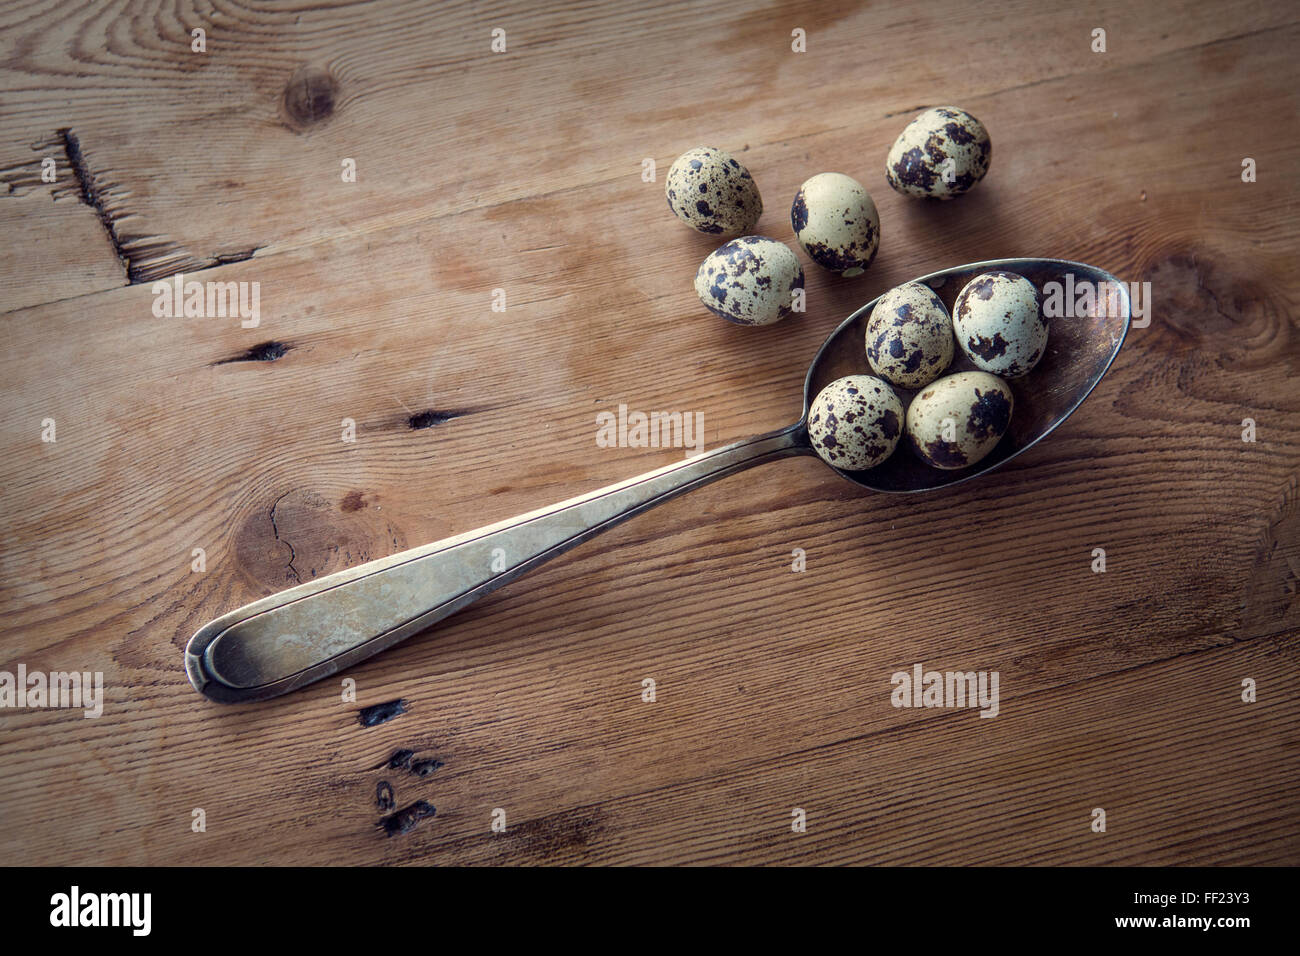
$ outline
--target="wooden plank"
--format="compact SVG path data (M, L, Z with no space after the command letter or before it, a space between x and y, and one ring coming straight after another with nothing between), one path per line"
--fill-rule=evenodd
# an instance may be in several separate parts
M837 128L856 134L850 167L879 181L874 135L892 141L915 105L953 97L970 104L997 91L1068 77L1087 77L1280 26L1286 10L1271 4L1174 2L1135 9L1118 2L1085 13L1068 4L1011 3L998 19L962 3L895 12L852 3L777 3L754 11L745 4L676 5L594 4L538 10L522 5L440 4L436 15L417 1L307 10L169 10L161 17L140 4L116 17L71 3L15 5L0 24L8 41L0 58L0 82L8 93L0 141L22 145L50 134L51 110L76 138L131 273L138 281L239 256L427 221L485 206L638 174L644 156L666 163L698 141L769 146ZM813 38L808 55L792 53L790 33L797 25ZM1091 51L1091 30L1109 29L1106 54ZM506 29L507 52L491 52L491 29ZM358 182L342 183L341 161L357 160ZM190 31L207 30L207 53L193 53ZM785 208L772 194L768 206L783 223ZM900 48L919 51L910 62L896 57ZM121 109L122 103L148 103L148 109Z

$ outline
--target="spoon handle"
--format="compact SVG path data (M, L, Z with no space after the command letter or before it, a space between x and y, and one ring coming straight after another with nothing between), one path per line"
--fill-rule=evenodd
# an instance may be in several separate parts
M314 580L246 605L206 624L191 639L184 654L190 683L211 699L226 702L261 700L283 694L334 673L386 649L545 562L618 523L678 495L761 462L810 451L803 423L714 450L552 506Z

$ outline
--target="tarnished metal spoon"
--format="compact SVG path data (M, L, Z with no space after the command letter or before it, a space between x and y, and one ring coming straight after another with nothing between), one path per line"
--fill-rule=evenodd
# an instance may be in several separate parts
M786 428L720 448L540 510L307 582L230 612L200 628L187 645L184 662L192 685L213 700L228 702L261 700L286 693L365 659L430 626L531 569L628 518L680 494L759 463L791 455L813 454L805 427L809 405L823 386L844 375L870 372L865 355L865 326L875 299L846 319L823 343L806 377L802 418ZM1128 288L1107 272L1084 264L1053 259L1004 259L964 265L922 277L949 307L964 284L980 273L1002 270L1026 276L1042 291L1059 282L1066 293L1092 285L1102 305L1089 315L1049 317L1050 333L1046 354L1030 374L1011 383L1015 408L1008 431L990 455L968 468L952 471L934 469L921 462L903 440L893 455L877 468L859 472L835 471L864 488L884 492L919 492L958 483L991 471L1039 441L1065 420L1094 388L1117 356L1130 324ZM960 351L949 372L972 368Z

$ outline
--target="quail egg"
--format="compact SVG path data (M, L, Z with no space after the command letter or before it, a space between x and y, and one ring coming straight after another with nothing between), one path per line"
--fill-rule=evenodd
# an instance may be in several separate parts
M906 430L913 449L922 460L936 468L952 470L975 464L991 452L1008 428L1013 408L1013 397L1009 387L1000 378L986 372L971 371L953 374L937 380L914 397L907 411Z
M903 195L920 198L951 199L967 191L982 179L987 172L991 156L991 140L985 127L966 111L953 107L936 107L925 111L909 123L892 146L886 162L886 174L890 186Z
M1038 290L1027 278L1008 272L989 272L972 279L959 293L954 305L953 324L958 343L976 367L995 374L1013 378L1027 374L1044 355L1049 329L1041 308Z
M874 201L862 185L850 177L840 173L829 172L818 174L805 181L796 195L791 208L791 221L796 236L808 255L820 266L849 278L862 274L871 263L878 249L880 236L879 217Z
M696 273L695 290L708 310L732 322L743 325L768 325L786 317L794 310L795 291L804 289L804 273L794 253L780 241L761 236L745 236L730 241L706 257Z
M726 151L712 147L702 146L683 153L670 167L666 182L666 195L669 206L677 217L696 231L709 234L733 235L746 233L753 229L763 211L759 189L749 171Z
M935 379L947 369L954 355L953 323L943 303L931 288L921 283L910 282L887 292L878 299L866 326L866 353L871 369L893 385L913 389L922 387Z
M847 376L834 381L820 391L809 409L807 428L812 446L821 458L836 468L853 471L871 468L886 460L895 449L901 436L904 411L901 401L887 382L873 376L860 374Z

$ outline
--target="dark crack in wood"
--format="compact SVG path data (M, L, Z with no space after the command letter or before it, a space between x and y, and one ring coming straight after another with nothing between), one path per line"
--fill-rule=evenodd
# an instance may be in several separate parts
M214 366L236 363L251 362L273 362L283 357L294 346L276 341L269 341L252 347L233 356L210 363Z
M396 699L364 708L358 712L358 721L364 727L373 727L387 722L407 712L407 701L403 699Z
M408 427L413 430L424 429L445 423L467 413L462 410L451 410L447 411L427 410L411 415L407 421Z
M57 131L61 140L67 161L77 183L79 196L82 202L94 210L104 228L116 256L126 266L129 283L131 271L129 257L117 230L114 218L109 212L105 198L105 188L99 185L93 172L86 162L79 139L70 128L61 128Z
M126 232L119 226L128 214L122 207L122 189L119 183L105 181L96 175L85 156L80 140L70 128L61 128L56 132L76 182L75 192L79 199L94 211L105 231L115 255L124 266L128 285L150 283L182 273L193 273L251 259L262 246L197 257L174 241L163 236Z
M292 575L296 582L303 583L294 563L296 552L291 543L285 539L281 538L278 529L275 516L276 509L280 502L291 492L287 492L278 498L271 506L269 510L269 516L275 540L285 545L289 550L287 569Z
M419 800L409 806L380 820L378 824L389 837L408 833L416 827L421 820L432 817L436 815L436 808L426 800Z

